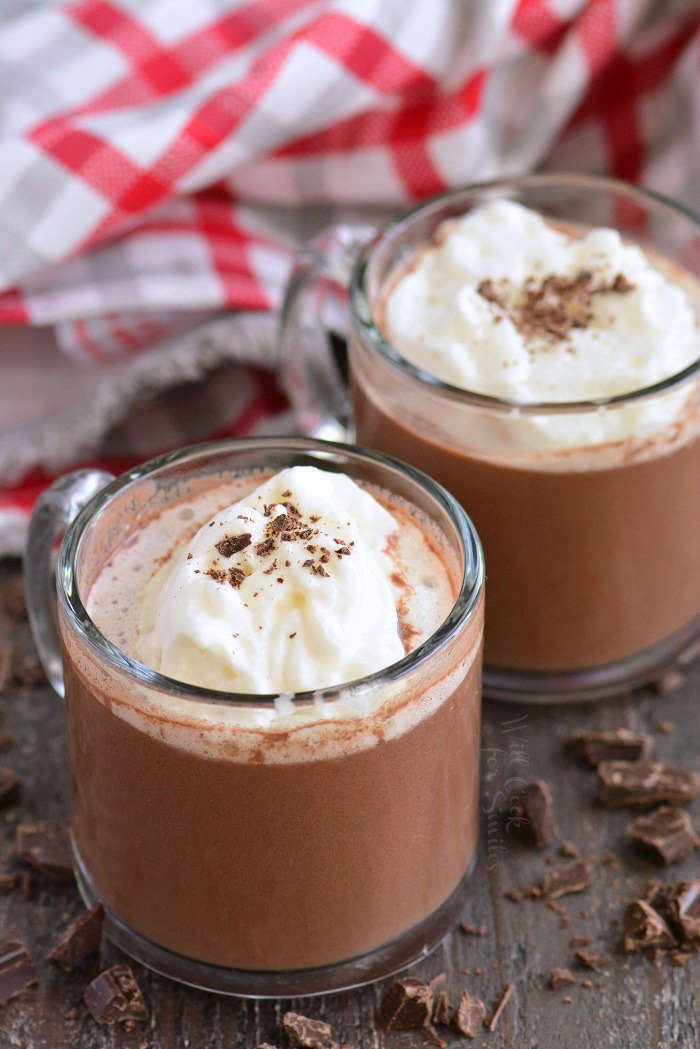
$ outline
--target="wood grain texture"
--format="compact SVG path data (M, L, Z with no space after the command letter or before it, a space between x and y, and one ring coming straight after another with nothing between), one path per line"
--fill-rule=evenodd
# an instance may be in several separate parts
M563 743L574 729L627 727L653 734L656 754L674 764L697 768L700 751L700 667L694 666L679 690L663 698L646 690L606 703L545 708L486 703L482 747L482 845L462 919L487 931L480 938L453 931L430 957L409 971L425 979L445 970L449 976L444 987L455 1005L464 986L484 999L489 1010L506 982L514 982L514 992L495 1031L471 1041L447 1034L448 1045L483 1045L497 1049L648 1049L695 1049L700 1043L700 956L693 956L685 967L675 967L665 958L655 967L644 958L623 956L619 945L622 908L654 876L669 880L698 873L700 852L666 870L643 858L624 839L629 813L602 809L595 802L596 774L564 753ZM36 873L29 900L18 891L0 897L0 930L3 938L23 937L39 965L40 986L0 1009L0 1049L246 1049L263 1042L286 1046L280 1019L290 1002L230 1000L179 986L134 965L150 1011L150 1020L129 1032L97 1026L86 1014L81 1002L84 985L103 968L123 958L110 944L78 973L67 976L41 960L62 927L82 909L76 889L51 885ZM22 775L23 791L20 803L0 811L1 857L14 869L14 825L21 820L67 818L69 787L62 707L48 687L29 688L10 687L2 694L2 729L9 730L17 742L0 756L0 762ZM375 1013L384 986L378 984L358 991L293 1002L293 1009L330 1022L338 1039L358 1049L417 1049L425 1042L420 1032L384 1034L376 1029ZM516 843L489 814L498 807L509 780L543 778L551 783L559 835L546 850L530 850ZM590 889L556 901L565 909L569 924L539 901L510 902L503 893L541 883L548 856L558 863L557 849L563 840L572 840L594 864ZM575 962L572 936L590 936L591 949L606 955L609 961L601 973L583 971ZM593 985L550 990L547 977L554 966L570 967L579 980L591 978ZM0 636L19 648L30 645L27 623L0 620ZM0 594L18 570L16 565L0 563ZM671 734L657 731L662 718L674 724ZM700 804L689 807L697 827L700 822ZM607 851L619 857L619 866L604 862Z

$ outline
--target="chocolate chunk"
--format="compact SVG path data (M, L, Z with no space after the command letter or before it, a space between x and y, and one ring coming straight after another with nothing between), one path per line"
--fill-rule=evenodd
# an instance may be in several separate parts
M597 767L600 785L599 800L606 807L626 807L649 806L662 802L673 804L684 804L691 800L700 790L700 776L692 771L670 767L661 762L645 762L605 761Z
M294 523L288 514L280 514L269 523L269 529L274 532L278 533L287 531L294 527Z
M275 539L269 538L258 543L255 547L255 552L257 556L262 557L266 556L276 549Z
M664 696L672 693L678 690L684 684L684 676L677 668L670 667L660 673L649 682L649 687L657 694Z
M667 924L659 913L644 900L639 899L629 903L625 909L623 923L623 945L625 952L630 953L649 947L665 948L675 946L675 940Z
M485 932L485 927L476 927L471 925L466 922L460 922L459 929L463 934L473 936L483 936Z
M324 1022L314 1020L293 1012L286 1012L282 1020L283 1026L292 1045L301 1049L338 1049L337 1043L333 1040L330 1026Z
M556 827L554 822L552 797L548 784L540 779L529 783L516 793L511 795L506 812L506 829L526 844L540 848L546 846L556 834Z
M447 993L443 991L439 993L435 1002L432 1014L432 1021L437 1024L444 1026L449 1026L450 1021L449 1010L449 1003Z
M121 963L103 972L90 983L83 994L84 1001L94 1020L99 1023L110 1024L121 1022L147 1020L148 1012L130 966Z
M542 888L543 895L552 901L566 894L573 893L585 890L590 885L590 864L585 860L577 860L571 863L550 868L545 873Z
M387 991L379 1007L378 1018L380 1026L385 1030L406 1030L419 1028L429 1021L432 1013L433 993L428 985L414 978L407 977L394 982Z
M99 949L101 941L104 914L102 905L98 903L92 909L81 914L66 927L54 946L46 956L46 960L58 966L66 972L70 972L75 968L87 957Z
M513 983L509 983L503 989L496 1004L493 1012L489 1020L485 1021L485 1025L489 1031L493 1032L496 1028L506 1004L510 998L514 989Z
M606 963L605 957L593 951L582 949L575 951L575 957L581 966L587 969L596 971L604 967Z
M693 879L680 882L675 886L667 904L667 911L669 919L680 938L683 946L700 947L700 879Z
M566 985L576 984L577 980L569 970L565 968L556 967L551 970L549 982L551 988L557 990Z
M486 1011L484 1003L480 998L472 995L465 989L462 993L453 1021L454 1027L461 1033L469 1038L475 1038L483 1023Z
M636 733L624 728L614 730L598 731L577 730L569 737L568 744L569 748L593 767L597 767L601 762L618 760L632 762L644 760L650 755L653 744L652 736Z
M651 851L660 862L666 865L682 860L698 846L699 842L689 817L682 809L663 806L650 813L638 816L627 828L627 835L645 849Z
M0 1005L4 1005L30 987L37 983L37 974L33 961L25 944L21 941L15 940L6 942L0 946Z
M53 881L69 883L73 878L72 856L67 828L62 824L39 821L35 824L19 824L16 833L16 849L19 859L40 871Z
M18 800L20 791L20 779L12 770L0 765L0 805L5 805L10 804Z
M236 536L228 536L219 541L215 544L215 548L221 556L228 558L241 551L251 544L252 540L251 533L243 533Z

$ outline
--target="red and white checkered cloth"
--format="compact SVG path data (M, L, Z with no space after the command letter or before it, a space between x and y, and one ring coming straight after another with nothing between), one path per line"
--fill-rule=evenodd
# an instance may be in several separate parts
M324 224L370 208L393 209L456 184L540 168L607 172L660 189L692 206L700 205L700 11L697 0L197 0L92 0L47 4L5 0L0 10L0 323L53 326L54 342L36 353L38 362L63 350L75 377L95 368L97 394L118 386L122 396L86 428L51 425L55 404L41 416L33 400L49 367L37 365L27 386L27 361L36 352L9 327L3 334L0 391L0 552L16 549L32 498L50 473L92 453L136 396L192 377L191 358L203 359L181 333L225 308L253 312L263 324L235 327L206 366L227 361L235 395L223 396L192 424L193 408L163 408L161 415L189 419L187 426L154 427L141 421L117 466L193 435L243 431L282 410L285 401L273 381L230 364L235 359L274 365L273 328L260 313L277 307L293 248ZM9 377L7 360L24 376L19 394ZM160 366L144 363L173 332L178 338L157 350ZM118 443L113 432L107 446L113 456Z

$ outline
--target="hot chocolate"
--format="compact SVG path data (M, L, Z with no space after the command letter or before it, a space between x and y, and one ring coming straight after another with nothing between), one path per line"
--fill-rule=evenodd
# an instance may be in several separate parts
M662 388L664 380L691 367L700 347L696 310L700 290L691 275L662 258L623 241L613 229L582 230L550 223L512 201L496 201L440 226L432 242L419 249L385 280L374 301L375 319L388 341L410 364L405 368L354 338L351 353L357 439L426 469L460 499L474 520L484 546L488 578L485 659L488 668L529 672L597 671L668 645L696 630L700 602L700 402L697 380ZM627 400L627 392L662 384L645 398ZM440 380L426 381L412 364Z
M463 598L465 566L449 537L415 505L385 488L363 483L348 502L344 476L298 466L270 478L257 474L214 479L153 509L148 498L104 563L86 572L81 588L91 620L122 652L190 685L134 674L122 661L96 661L88 641L61 614L73 790L73 834L84 880L112 917L156 945L185 958L228 969L269 972L309 969L340 963L383 947L430 919L457 890L471 866L477 835L481 601L474 593L469 617L437 645L430 638Z

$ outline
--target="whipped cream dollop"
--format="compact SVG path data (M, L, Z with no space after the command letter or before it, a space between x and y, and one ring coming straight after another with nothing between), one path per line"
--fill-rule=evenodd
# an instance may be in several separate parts
M167 559L145 587L137 655L144 664L173 678L203 687L246 693L296 692L334 686L377 671L401 659L405 653L400 634L396 601L389 577L398 570L391 544L398 525L391 514L369 493L346 476L303 465L281 471L235 503L219 511Z
M654 266L640 247L624 241L614 229L597 228L575 237L553 227L540 215L511 200L495 200L445 224L433 242L397 281L386 299L385 328L390 341L409 361L442 380L461 388L521 402L584 400L618 394L645 387L682 370L700 355L700 338L694 310L684 289ZM579 438L576 422L560 421L549 420L566 444L566 426ZM645 428L638 413L629 415L621 430ZM619 437L620 419L610 422L610 436ZM651 407L651 426L665 423L667 412L657 419Z

